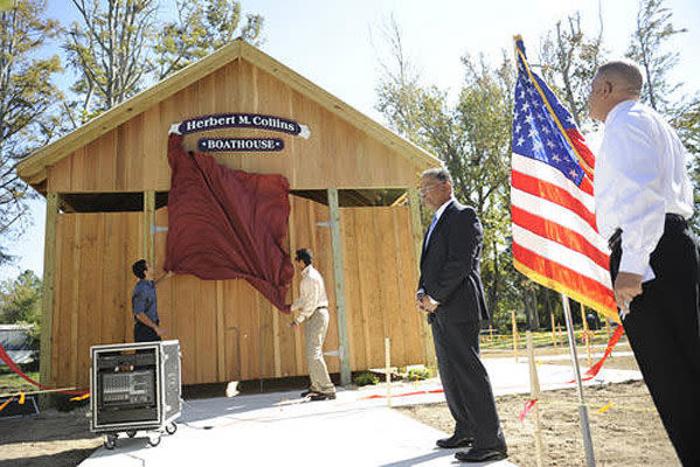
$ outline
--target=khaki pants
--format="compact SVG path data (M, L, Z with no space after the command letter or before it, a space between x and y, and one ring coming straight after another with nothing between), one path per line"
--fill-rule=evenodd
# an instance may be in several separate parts
M305 327L306 353L311 383L310 390L321 393L335 393L335 388L330 379L325 361L324 361L322 348L327 333L329 322L329 315L328 310L324 308L320 308L315 311L310 318L305 321Z

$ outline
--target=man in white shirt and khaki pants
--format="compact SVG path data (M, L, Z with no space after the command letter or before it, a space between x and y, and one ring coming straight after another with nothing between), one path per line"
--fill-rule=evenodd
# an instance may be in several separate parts
M686 166L687 151L670 125L652 109L638 102L644 80L637 66L629 62L617 61L601 65L592 83L589 104L591 118L605 123L605 130L600 153L596 161L594 185L597 223L600 233L609 240L611 250L610 267L616 299L631 346L666 430L683 465L700 466L700 442L697 429L700 418L700 334L698 264L698 243L687 223L693 213L693 193Z
M290 323L290 327L297 328L305 322L306 354L311 384L309 390L302 392L302 397L308 397L312 400L318 400L335 399L335 388L329 376L326 364L323 357L323 345L329 325L328 301L323 278L319 272L312 266L312 253L307 249L298 249L295 255L295 265L301 272L300 295L290 308L293 312L299 310L298 316Z

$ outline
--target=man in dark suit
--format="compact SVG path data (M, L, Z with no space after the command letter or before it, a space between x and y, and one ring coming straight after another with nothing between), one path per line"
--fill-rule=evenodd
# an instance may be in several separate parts
M438 440L437 445L443 448L472 447L467 451L456 452L455 457L464 462L481 462L497 460L507 457L506 443L500 424L488 375L479 357L479 341L480 319L489 319L480 276L480 257L482 246L482 227L473 208L462 205L453 197L451 176L445 168L427 170L422 174L420 192L424 205L435 212L424 239L420 265L421 274L416 298L419 311L427 313L432 329L439 371L449 409L456 422L454 433L451 437Z

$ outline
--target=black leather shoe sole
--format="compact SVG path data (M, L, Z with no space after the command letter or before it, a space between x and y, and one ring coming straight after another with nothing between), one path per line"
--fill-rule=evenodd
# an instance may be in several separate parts
M473 438L462 438L456 439L452 438L448 438L442 439L437 440L436 445L441 448L448 449L464 447L471 447L473 443Z
M313 401L329 400L336 399L336 395L334 394L312 393L309 397L310 400Z
M472 450L466 451L460 451L455 454L455 458L462 462L471 462L475 463L480 462L491 462L506 459L508 456L506 452L494 450Z

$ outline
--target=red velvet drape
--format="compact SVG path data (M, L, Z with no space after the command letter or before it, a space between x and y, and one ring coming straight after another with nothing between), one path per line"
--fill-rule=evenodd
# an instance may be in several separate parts
M168 213L169 221L166 258L164 269L180 274L192 274L204 280L245 279L282 311L289 312L289 307L285 303L286 295L292 281L293 267L285 245L290 209L288 196L289 184L286 178L280 175L252 174L227 168L217 163L213 157L204 154L187 152L182 148L182 135L171 134L169 138L168 157L172 172L172 181L168 201Z

